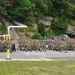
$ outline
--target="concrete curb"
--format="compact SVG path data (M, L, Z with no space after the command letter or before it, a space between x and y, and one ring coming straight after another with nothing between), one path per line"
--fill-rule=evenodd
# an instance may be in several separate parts
M57 61L54 59L0 59L0 61Z

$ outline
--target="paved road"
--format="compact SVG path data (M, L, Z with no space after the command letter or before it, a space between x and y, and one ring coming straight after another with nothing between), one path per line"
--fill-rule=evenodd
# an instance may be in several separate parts
M34 60L38 59L42 60L49 59L47 60L57 59L70 60L75 60L75 52L71 51L68 51L66 54L63 50L63 52L55 51L48 50L45 52L38 52L40 51L37 52L33 51L31 52L27 51L29 52L21 51L17 50L16 52L12 52L10 57L12 57L10 58L15 60L18 59L24 60L22 59L36 59ZM4 52L0 52L0 58L1 60L6 58L6 53Z

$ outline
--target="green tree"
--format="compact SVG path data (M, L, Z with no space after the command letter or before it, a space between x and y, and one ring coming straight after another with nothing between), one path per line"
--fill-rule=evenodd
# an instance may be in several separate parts
M33 8L36 6L34 4L29 1L31 0L15 0L15 4L11 7L7 9L9 16L10 14L12 18L16 20L18 20L24 22L25 20L25 22L29 20L30 22L31 20L32 19L33 19L33 12L32 14ZM31 16L32 18L30 18Z
M3 14L7 14L6 8L8 3L8 0L0 0L0 13L1 17Z
M36 6L35 9L38 13L39 11L41 15L43 14L44 15L48 13L48 7L46 2L48 1L45 0L30 0L35 3Z
M43 36L45 36L45 25L41 23L37 25L38 32Z
M53 31L55 35L65 34L67 30L68 24L68 19L66 17L66 19L63 17L59 18L61 17L57 18L56 18L52 20L52 24L51 25L52 31Z
M67 16L65 17L70 17L73 13L74 9L75 11L75 6L72 1L66 0L52 0L53 7L52 5L51 12L49 13L53 13L52 12L56 14L57 15L51 14L53 17L57 17L60 16L61 17L63 15Z

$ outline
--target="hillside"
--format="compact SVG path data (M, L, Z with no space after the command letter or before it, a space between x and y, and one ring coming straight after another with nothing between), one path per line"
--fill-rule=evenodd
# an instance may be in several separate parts
M65 34L70 33L74 33L75 31L75 25L74 27L75 23L75 1L73 0L60 0L62 1L58 0L1 0L0 3L0 20L1 18L6 16L10 18L13 24L13 21L16 21L24 24L28 26L28 27L25 31L25 32L24 36L25 35L32 38L43 38L45 36L49 37L51 36ZM23 30L19 30L23 32L20 33L24 32ZM1 32L3 32L2 29Z
M29 26L25 29L15 29L15 30L19 36L24 36L25 35L27 37L33 38L31 37L34 36L36 33L37 35L36 34L37 38L43 38L38 31L37 26L37 24L35 23L33 24L31 25L33 26ZM47 34L47 37L53 36L53 33L51 33L52 31L51 27L51 23L52 17L47 17L49 16L46 17L40 21L39 22L43 23L45 26L45 31L50 31L49 30L51 31L49 33L47 32L45 32L49 34ZM75 33L75 21L73 19L72 22L69 26L68 24L67 33ZM0 24L0 34L2 35L3 34L7 34L7 30L3 22L1 26ZM22 35L22 33L23 33L23 34ZM25 33L25 34L24 35L24 33Z

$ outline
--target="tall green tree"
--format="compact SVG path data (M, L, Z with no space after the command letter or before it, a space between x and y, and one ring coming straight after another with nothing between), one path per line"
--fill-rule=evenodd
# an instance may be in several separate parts
M41 23L40 22L37 26L38 28L38 32L43 36L45 36L45 25Z
M5 14L7 14L6 8L8 4L8 0L0 0L0 15Z
M63 15L67 17L71 16L72 15L74 10L75 10L75 6L72 1L72 0L71 1L67 0L52 0L52 3L53 5L51 9L51 12L50 12L53 17L56 17L60 16L61 17Z
M30 18L28 18L32 16L33 17L32 11L35 6L34 4L29 1L31 0L15 0L15 4L11 7L7 9L9 16L10 14L12 18L16 20L25 21L29 20L30 22Z
M62 16L63 17L56 18L55 17L52 21L51 27L55 35L66 34L67 29L68 25L68 19Z

